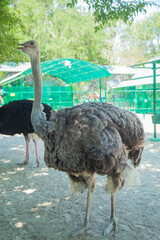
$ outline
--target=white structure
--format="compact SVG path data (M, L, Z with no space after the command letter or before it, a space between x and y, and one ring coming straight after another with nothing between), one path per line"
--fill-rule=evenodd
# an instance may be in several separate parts
M13 66L16 64L0 64L0 72L13 72L11 73L15 72L15 73L24 71L31 67L31 64L28 62L24 62L26 63L20 63L15 65L17 66Z

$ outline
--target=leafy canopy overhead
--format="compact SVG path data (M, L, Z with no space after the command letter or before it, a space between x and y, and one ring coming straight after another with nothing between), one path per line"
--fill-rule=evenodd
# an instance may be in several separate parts
M19 21L12 7L13 1L9 0L2 0L4 1L0 1L0 63L4 62L5 61L11 61L14 55L15 62L16 61L19 54L14 54L14 50L18 40L15 38L16 27Z
M145 8L147 5L151 5L154 3L141 0L100 0L102 1L96 0L84 0L84 1L88 6L90 11L92 12L96 22L102 27L104 25L114 21L121 20L124 22L131 21L133 20L134 16L141 12L146 12ZM72 7L76 5L77 4L77 0L72 0L71 2L67 4L68 7Z
M57 58L75 58L92 62L100 64L103 64L107 62L106 58L107 54L106 50L106 34L102 28L98 33L95 33L94 28L94 23L93 18L90 13L82 12L79 11L75 8L70 9L59 6L60 7L54 7L53 2L51 5L48 1L30 0L25 1L23 0L19 0L17 4L17 10L20 14L19 15L20 20L24 24L19 35L20 42L24 42L30 39L34 39L39 42L41 51L41 61ZM26 57L26 62L28 59Z
M119 56L119 60L118 64L125 64L126 62L130 65L132 65L136 63L145 62L149 60L151 58L160 55L160 12L156 12L147 18L143 20L136 21L136 22L129 26L125 26L124 28L124 25L119 26L119 32L120 30L119 39L119 46L117 43L117 56Z

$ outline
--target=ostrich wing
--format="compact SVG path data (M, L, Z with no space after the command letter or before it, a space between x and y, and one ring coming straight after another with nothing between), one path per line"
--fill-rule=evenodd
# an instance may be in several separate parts
M108 114L103 111L98 110L90 105L85 105L84 105L62 110L57 113L56 118L57 129L55 132L47 134L47 139L45 142L45 161L48 167L52 167L63 171L70 172L79 173L84 171L95 172L100 174L104 174L112 172L112 171L117 172L120 165L123 166L127 161L127 154L124 147L121 137L112 120Z

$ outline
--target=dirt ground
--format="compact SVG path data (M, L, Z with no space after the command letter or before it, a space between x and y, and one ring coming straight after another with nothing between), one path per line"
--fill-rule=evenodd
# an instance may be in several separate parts
M39 168L32 168L35 164L35 154L33 142L30 147L30 163L26 166L16 166L17 162L21 162L24 160L25 144L24 137L17 135L12 137L3 135L0 135L0 240L62 240L69 239L67 235L78 227L82 226L84 219L87 192L74 197L71 196L69 189L69 182L67 174L47 168L43 160L43 142L39 140L39 150L41 159ZM74 240L99 240L104 239L111 240L156 240L160 239L160 148L160 142L153 142L149 140L153 135L150 130L150 125L146 126L146 139L145 148L140 166L137 169L141 180L141 184L136 186L125 186L122 190L117 193L117 212L119 227L118 233L112 233L107 236L102 236L102 231L109 222L110 216L110 196L105 192L104 187L107 181L105 176L100 176L96 175L96 188L93 197L92 224L92 228L81 235L71 238Z

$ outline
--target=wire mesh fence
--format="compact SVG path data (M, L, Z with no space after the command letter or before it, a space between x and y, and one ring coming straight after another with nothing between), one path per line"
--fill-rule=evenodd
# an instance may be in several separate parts
M93 91L87 90L89 91L80 90L82 91L73 91L72 86L56 86L52 87L43 87L42 102L49 104L53 109L57 110L86 102L107 102L115 105L124 109L138 113L145 114L153 114L154 112L153 92L153 88L143 89L117 89L107 90L107 88L102 90ZM34 91L33 87L3 87L3 93L4 105L10 101L24 99L29 99L34 100ZM160 88L157 88L156 93L156 112L160 114Z

